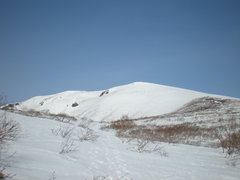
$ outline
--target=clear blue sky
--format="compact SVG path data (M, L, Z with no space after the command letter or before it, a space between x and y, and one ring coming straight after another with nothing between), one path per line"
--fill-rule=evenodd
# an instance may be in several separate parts
M137 81L142 81L184 88L199 91L236 97L240 97L240 0L83 0L27 0L0 0L0 93L6 95L9 102L25 100L36 95L45 95L70 90L100 90Z

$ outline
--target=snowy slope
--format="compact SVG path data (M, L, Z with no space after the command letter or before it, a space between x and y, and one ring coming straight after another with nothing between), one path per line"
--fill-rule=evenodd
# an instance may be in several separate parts
M78 118L86 117L95 121L111 121L119 119L124 115L127 115L131 118L135 118L158 115L174 111L193 99L205 96L211 96L211 95L194 91L149 83L140 82L136 82L130 84L112 88L108 90L88 92L84 91L68 91L52 95L35 97L21 103L14 108L17 110L26 111L33 110L55 114L63 113Z
M105 180L157 180L161 179L176 180L200 180L204 179L209 180L236 180L240 178L238 162L233 166L229 160L224 158L221 149L217 149L185 145L159 143L169 155L164 157L156 153L139 153L133 150L136 148L134 142L125 143L115 136L114 132L101 130L97 122L90 124L89 128L93 129L100 137L94 142L86 141L82 142L78 140L78 133L81 128L76 124L71 125L52 120L23 116L18 114L8 113L8 118L17 121L21 127L21 133L19 138L10 145L11 152L15 152L14 156L9 160L10 165L5 172L15 174L14 180L37 180L48 179L65 180L74 179L85 180L104 179L99 176L106 176ZM64 154L60 154L61 145L64 140L62 137L54 135L52 131L64 126L69 126L74 127L74 132L71 137L74 141L76 151Z

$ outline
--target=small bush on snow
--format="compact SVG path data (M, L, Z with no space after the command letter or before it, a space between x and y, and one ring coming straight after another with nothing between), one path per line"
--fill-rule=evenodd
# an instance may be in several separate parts
M6 157L2 157L3 152L4 154L8 153L8 150L7 143L16 139L19 133L20 128L19 124L12 120L8 119L6 113L0 115L0 177L3 179L8 177L12 177L14 175L2 173L4 172L7 166L8 168L8 161L13 155L14 154L8 155Z
M230 158L236 158L238 159L240 155L240 130L235 122L226 127L221 131L217 131L217 135L219 140L219 145L223 150L224 154L225 152L225 157Z
M82 141L94 141L99 137L93 130L89 128L87 128L83 129L83 130L79 132L79 140Z
M59 127L55 129L51 129L52 133L56 136L60 135L63 139L64 138L72 136L74 128L75 127L73 127L70 125L63 125L65 126L60 125Z

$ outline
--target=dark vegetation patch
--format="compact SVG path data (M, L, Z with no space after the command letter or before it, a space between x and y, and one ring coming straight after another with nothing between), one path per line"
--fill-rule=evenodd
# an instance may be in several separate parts
M173 112L161 115L145 117L140 117L133 120L147 120L151 121L175 117L179 117L183 118L188 117L193 117L195 113L195 115L202 115L206 117L214 114L219 113L219 116L223 116L225 114L232 115L236 114L239 115L240 111L240 100L236 99L227 99L211 97L204 97L200 98L197 98L187 103L177 110Z
M232 100L230 99L225 99L209 97L201 97L203 98L198 98L194 100L193 100L185 105L183 107L176 111L176 113L185 113L198 112L202 111L218 109L232 102Z

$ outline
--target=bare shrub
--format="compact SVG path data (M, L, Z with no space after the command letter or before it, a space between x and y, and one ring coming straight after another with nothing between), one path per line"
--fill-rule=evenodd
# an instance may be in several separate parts
M0 117L0 175L4 178L10 178L14 176L15 175L3 173L9 165L8 162L10 158L14 155L14 153L9 155L8 156L8 152L7 143L16 139L19 133L20 129L20 128L19 124L12 120L7 118L7 117L6 113L3 113ZM3 156L4 153L4 158Z
M82 117L80 120L80 122L78 126L84 128L88 128L91 122L93 122L93 120L85 117Z
M160 154L161 156L166 157L168 156L168 152L163 149L165 148L158 145L155 145L153 149L152 148L152 152L156 152Z
M51 129L52 133L56 136L60 135L62 138L70 137L73 133L74 127L73 127L69 125L63 125L65 126L60 125L59 127L55 129Z
M149 152L146 148L146 147L149 142L148 140L138 139L137 141L138 145L137 143L137 147L136 151L140 153L145 152Z
M219 147L221 147L226 158L238 158L240 154L240 130L236 122L233 122L233 123L229 125L221 130L217 131L217 135L219 142Z
M76 151L77 151L77 147L75 143L75 140L72 138L68 136L69 137L64 138L63 143L62 141L60 148L60 152L58 153L62 154L71 152Z
M164 149L164 148L157 144L156 146L156 144L154 145L151 141L142 139L137 139L137 144L136 151L140 153L146 152L144 153L150 153L154 152L160 154L162 156L167 157L168 155L168 154Z
M76 146L74 138L72 137L73 135L74 129L75 127L68 125L60 125L59 127L55 129L51 129L52 133L56 136L61 136L63 138L62 142L60 146L60 150L59 153L62 154L71 152L76 151L77 151L77 146Z
M79 140L82 141L94 141L99 137L92 129L88 128L85 129L79 132Z
M17 137L19 130L19 124L12 120L7 120L6 116L4 114L3 117L0 117L0 145L4 144L5 143L8 141L12 141Z
M60 134L63 138L67 137L70 137L72 135L74 127L66 126L65 126L60 130Z

